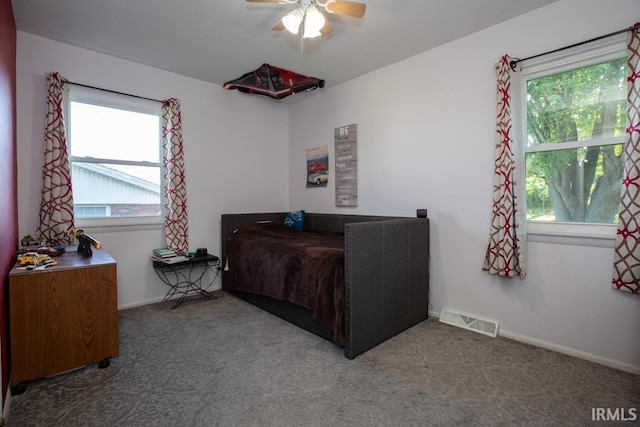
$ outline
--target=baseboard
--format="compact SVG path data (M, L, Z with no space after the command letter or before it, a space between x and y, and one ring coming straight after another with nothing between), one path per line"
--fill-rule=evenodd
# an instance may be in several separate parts
M624 363L585 352L563 346L536 339L502 329L498 329L498 335L510 339L561 353L575 357L634 374L640 375L640 367ZM440 313L433 311L429 311L429 317L439 319Z
M131 303L119 305L117 309L120 310L148 305L162 302L166 298L163 296L159 297L153 298L146 300L138 301ZM221 290L221 286L214 286L207 290L210 292L215 292ZM173 299L177 299L182 295L174 295Z
M554 351L565 354L613 368L617 369L638 375L640 375L640 367L628 364L611 359L563 346L532 338L505 330L499 330L499 335L506 338Z
M156 297L158 298L154 298L142 301L139 301L127 304L120 305L118 306L118 310L120 310L137 307L158 303L163 301L165 297Z

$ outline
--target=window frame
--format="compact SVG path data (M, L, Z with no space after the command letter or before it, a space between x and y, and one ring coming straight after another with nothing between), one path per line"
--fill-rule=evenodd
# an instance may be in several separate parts
M163 192L165 181L163 170L162 111L162 106L159 102L82 86L70 84L64 92L64 103L65 119L70 167L72 169L73 162L84 163L111 164L137 166L160 167L160 214L156 216L107 217L91 218L75 218L75 227L90 228L93 232L114 231L123 231L151 229L160 229L164 226L165 206ZM159 116L158 162L105 159L101 158L71 156L71 149L73 142L70 135L71 123L70 105L72 101L104 107Z
M535 58L527 61L521 71L514 95L514 117L519 123L514 125L514 131L518 135L521 158L519 162L522 166L520 180L524 183L526 174L525 155L530 152L548 151L544 144L533 147L528 147L526 103L527 81L533 79L550 75L627 56L626 39L626 32L599 41ZM614 247L617 228L617 224L602 224L534 221L527 220L527 230L528 240L534 242L568 244L573 245L607 247ZM589 145L626 144L626 134L614 137L591 139ZM556 150L584 147L584 140L553 145L562 145Z

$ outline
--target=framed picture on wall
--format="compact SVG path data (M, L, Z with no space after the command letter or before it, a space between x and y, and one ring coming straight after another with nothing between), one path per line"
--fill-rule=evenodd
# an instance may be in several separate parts
M314 148L306 149L306 164L307 172L306 187L326 187L329 179L328 150L328 146L326 145Z

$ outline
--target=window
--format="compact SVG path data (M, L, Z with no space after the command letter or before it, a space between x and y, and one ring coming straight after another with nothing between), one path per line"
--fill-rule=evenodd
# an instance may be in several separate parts
M80 218L103 217L110 216L107 212L108 206L104 205L100 206L90 205L74 205L74 213L76 218Z
M75 217L77 226L100 226L162 223L161 184L161 104L154 102L71 85L69 89L67 108L68 130L67 134L71 167Z
M522 75L526 184L527 218L530 232L542 232L614 236L619 208L624 157L623 152L627 114L626 53L623 39L605 45L562 57L548 58L544 62L524 67Z

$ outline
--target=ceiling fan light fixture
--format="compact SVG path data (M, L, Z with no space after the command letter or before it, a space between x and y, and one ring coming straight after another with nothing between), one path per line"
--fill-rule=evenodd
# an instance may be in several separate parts
M290 33L294 34L298 34L299 29L304 17L303 11L299 8L296 8L290 12L282 18L282 22L285 27Z
M290 33L296 35L302 33L300 39L301 41L306 38L313 38L327 35L333 33L333 28L328 19L326 19L324 12L334 15L358 18L362 18L366 9L366 4L355 1L347 0L246 0L247 2L256 3L268 3L289 4L296 5L296 8L288 13L275 24L272 28L273 31L281 31L286 29Z
M308 7L305 15L304 24L304 33L303 38L312 38L321 36L320 30L324 27L326 23L326 19L322 13L313 5Z

